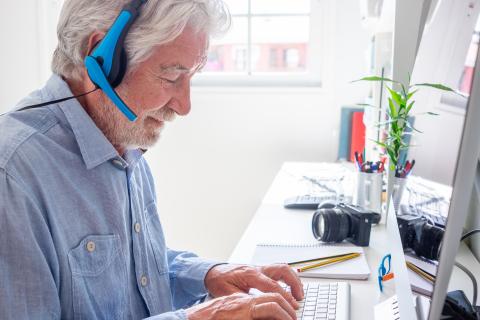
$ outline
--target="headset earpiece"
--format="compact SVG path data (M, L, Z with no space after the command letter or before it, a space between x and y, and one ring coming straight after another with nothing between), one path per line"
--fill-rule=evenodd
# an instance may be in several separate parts
M113 88L116 88L122 81L126 73L127 65L127 55L124 49L120 52L119 67L116 77L110 80Z
M122 82L127 69L127 56L124 47L124 42L127 34L132 24L138 16L139 7L147 1L145 0L134 0L124 7L104 37L90 55L85 58L85 66L91 81L101 88L104 92L119 109L129 120L134 121L137 117L133 111L122 101L114 89Z

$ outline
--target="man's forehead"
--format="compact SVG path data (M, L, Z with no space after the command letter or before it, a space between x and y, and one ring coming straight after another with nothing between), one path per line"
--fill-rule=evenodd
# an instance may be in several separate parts
M182 71L191 71L198 68L198 66L204 64L207 58L208 46L208 38L204 37L192 38L189 39L181 36L168 44L158 46L155 50L154 56L158 59L154 59L160 64L161 69L172 69Z

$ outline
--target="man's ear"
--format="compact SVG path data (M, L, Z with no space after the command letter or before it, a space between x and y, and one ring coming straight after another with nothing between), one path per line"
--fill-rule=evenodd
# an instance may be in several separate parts
M105 32L98 31L94 31L89 37L87 45L87 48L86 55L90 55L95 48L105 36Z
M87 46L85 53L85 57L91 54L95 48L105 36L105 32L98 31L94 31L89 37L88 39ZM87 88L95 87L95 84L91 81L89 76L88 75L86 68L85 67L81 69L81 77L86 84L87 84Z

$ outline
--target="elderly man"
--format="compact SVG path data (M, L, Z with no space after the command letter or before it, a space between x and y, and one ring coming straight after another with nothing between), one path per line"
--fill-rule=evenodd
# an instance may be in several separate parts
M218 263L201 259L191 253L175 251L166 247L156 207L154 183L143 153L157 141L166 121L172 121L175 115L187 115L190 110L189 84L192 76L205 62L209 36L228 22L228 14L221 0L151 0L143 4L125 39L126 73L115 91L136 118L135 122L127 119L102 83L92 80L94 74L85 68L85 57L95 52L128 0L66 0L62 10L58 27L58 45L52 61L53 74L46 86L27 97L9 114L0 117L0 289L0 319L139 319L149 317L156 319L295 319L296 299L303 299L302 286L296 275L285 265L275 265L259 268ZM268 293L256 297L247 294L252 287ZM292 295L281 289L277 281L283 281L291 287ZM203 303L198 303L208 293L215 298ZM21 108L43 102L48 104L26 109ZM57 100L73 96L77 98L64 101Z

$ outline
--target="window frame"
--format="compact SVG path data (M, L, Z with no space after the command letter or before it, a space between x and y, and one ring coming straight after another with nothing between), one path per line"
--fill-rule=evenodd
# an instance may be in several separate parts
M192 80L192 86L197 87L297 87L302 87L323 88L322 79L326 79L326 70L328 55L324 50L326 44L331 41L330 36L332 33L328 31L332 25L332 17L334 13L333 5L327 0L310 0L310 4L309 39L307 53L307 68L306 72L270 72L261 73L256 71L253 75L250 69L252 31L251 30L251 21L253 17L265 17L306 16L306 14L290 14L286 13L268 14L252 14L251 9L249 4L249 13L231 15L235 17L246 17L248 21L247 65L249 69L246 73L220 72L199 72Z

